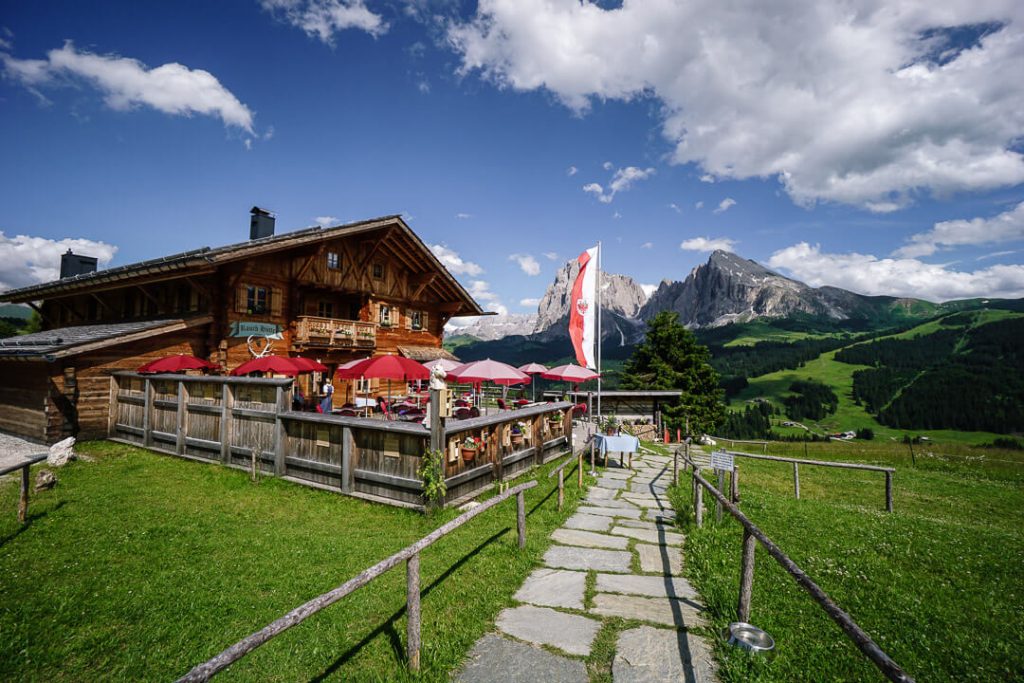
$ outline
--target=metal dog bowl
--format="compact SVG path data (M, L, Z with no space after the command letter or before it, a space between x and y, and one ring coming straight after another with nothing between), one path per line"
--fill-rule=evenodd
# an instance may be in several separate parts
M756 653L771 653L774 649L775 643L772 637L764 631L750 624L743 622L732 622L722 633L723 640L733 646Z

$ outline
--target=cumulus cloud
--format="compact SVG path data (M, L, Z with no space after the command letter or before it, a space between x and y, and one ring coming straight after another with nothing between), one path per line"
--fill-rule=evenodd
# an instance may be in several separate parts
M634 183L647 179L655 173L655 169L651 168L642 169L634 166L629 166L615 171L606 190L603 186L597 183L590 183L583 186L584 192L593 194L603 203L611 203L616 194L630 189ZM610 170L609 162L605 163L605 169Z
M527 254L510 254L509 260L515 261L526 275L533 276L539 275L540 271L540 266L536 259L531 255Z
M575 166L571 166L566 170L566 175L571 177L572 176L576 175L578 172L578 168Z
M365 31L376 37L387 33L388 27L381 16L369 10L366 6L364 0L259 0L262 8L303 31L311 37L316 38L329 45L333 45L335 34L347 29L357 29Z
M940 249L966 245L980 245L1001 243L1024 240L1024 201L1014 208L990 218L976 218L968 220L953 220L936 223L931 230L911 236L906 245L896 250L892 255L899 257L914 257L931 255Z
M715 183L715 177L709 174L704 174L699 178L700 182L707 183Z
M45 60L19 59L0 52L6 76L34 90L46 86L85 81L103 92L107 106L116 110L129 110L137 106L144 105L168 114L189 116L199 114L219 117L226 126L233 126L253 135L253 115L250 109L208 72L200 69L192 69L177 63L169 63L152 69L137 60L111 54L102 55L78 51L69 40L62 48L51 50Z
M607 161L602 164L602 168L605 170L611 170L614 166L611 161Z
M117 252L118 247L103 242L80 238L66 238L59 240L23 235L8 237L0 230L0 290L7 290L51 281L59 279L61 255L69 249L78 254L97 258L99 267L105 267Z
M314 224L322 227L326 227L336 225L340 223L339 217L331 216L319 216L314 218Z
M868 295L888 295L918 298L934 301L982 297L1024 298L1024 265L997 265L971 272L954 270L948 265L928 264L915 259L879 258L869 254L854 253L836 254L823 253L818 246L802 242L776 252L769 259L769 265L774 268L784 269L797 278L813 286L831 285Z
M524 298L520 300L520 306L529 307L534 307L538 306L540 302L540 298Z
M720 202L718 206L712 213L722 213L726 211L731 207L737 204L736 200L729 197L727 197Z
M461 275L477 276L483 273L483 268L477 264L463 259L457 252L444 245L438 244L428 246L434 254L449 271L454 274Z
M680 249L684 250L693 251L708 252L717 250L732 251L737 241L726 238L721 238L697 237L685 240L680 245Z
M558 254L555 252L543 252L542 255L547 259L551 261L556 261L558 258Z
M702 209L704 205L704 201L697 201L694 206L695 206L695 209Z
M488 309L501 315L508 315L508 308L502 304L499 296L491 290L488 282L481 280L473 280L468 291L471 296L476 300L484 304L484 308Z
M523 91L546 89L576 112L585 112L593 101L634 99L651 96L661 99L662 133L674 145L673 162L698 164L701 173L722 179L775 178L796 203L807 206L823 199L887 212L906 205L922 192L941 194L1005 187L1024 182L1024 158L1018 145L1024 128L1024 81L1018 77L1024 54L1024 4L1010 1L937 3L929 0L908 0L894 7L872 0L828 3L799 0L790 3L626 0L612 9L577 0L480 0L475 16L448 27L448 42L459 55L461 73L477 72L498 86Z

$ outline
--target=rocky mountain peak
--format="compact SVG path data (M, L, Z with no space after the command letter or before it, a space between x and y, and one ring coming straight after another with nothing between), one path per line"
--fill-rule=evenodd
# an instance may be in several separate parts
M572 260L563 265L556 274L554 281L547 289L538 307L537 318L534 329L535 333L543 332L563 322L569 315L571 289L579 270L578 261ZM640 285L628 276L608 273L601 273L601 290L602 307L605 316L610 313L622 318L636 319L647 298ZM602 326L606 318L602 317Z

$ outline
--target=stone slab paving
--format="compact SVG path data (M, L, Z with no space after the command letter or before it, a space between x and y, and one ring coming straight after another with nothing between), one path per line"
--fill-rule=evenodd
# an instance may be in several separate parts
M510 640L495 634L488 634L478 641L470 653L468 662L454 678L460 683L537 683L544 681L567 683L588 683L589 679L584 662L552 654L539 648Z
M582 506L578 508L578 513L590 515L595 515L612 517L627 518L634 520L639 520L642 515L642 510L631 505L627 504L626 505L613 507L605 506Z
M679 628L706 626L701 609L697 603L683 599L665 598L599 593L594 598L594 606L591 612L605 616L640 620Z
M624 550L628 547L629 539L625 537L619 537L575 529L563 529L556 529L551 536L552 540L564 545Z
M535 570L515 595L515 600L524 604L501 611L495 624L500 634L489 634L477 642L467 664L454 677L459 683L587 681L584 663L533 646L550 647L576 657L587 656L604 619L618 617L652 623L620 633L612 668L614 683L689 681L704 683L717 680L709 643L687 629L706 625L697 593L681 576L683 535L671 529L675 514L665 492L671 479L671 458L646 454L634 459L636 470L606 469L584 497L584 503L551 537L554 543L543 556L544 567ZM596 571L596 593L589 608L584 605L587 571ZM641 573L632 572L634 553L638 557Z
M665 597L684 598L692 600L697 597L696 592L686 579L663 576L653 576L597 573L596 578L596 590L600 592L639 595L654 597Z
M680 550L672 547L639 543L635 547L638 554L642 572L657 573L676 576L682 574L682 554Z
M650 543L668 545L678 545L682 544L685 538L682 534L658 529L640 529L616 525L609 532L614 535L624 536Z
M590 618L558 611L550 608L525 605L504 610L497 617L496 626L499 630L518 639L539 645L545 645L557 648L569 654L588 657L594 639L601 625L600 621Z
M554 568L603 571L629 573L632 555L627 551L581 548L566 546L553 546L548 549L543 558L544 565Z
M613 679L615 683L659 683L665 681L677 681L689 683L711 683L717 680L711 650L703 639L690 637L684 632L642 626L620 633L613 662Z
M611 526L613 521L611 517L577 513L566 520L564 526L568 528L592 531L607 531Z
M582 610L584 606L584 597L586 581L586 573L577 571L562 570L546 568L539 568L529 575L514 597L515 600L540 606L559 607Z

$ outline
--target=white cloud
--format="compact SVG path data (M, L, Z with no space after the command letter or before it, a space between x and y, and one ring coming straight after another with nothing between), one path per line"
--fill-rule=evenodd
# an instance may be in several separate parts
M872 255L855 253L839 254L822 253L819 246L802 242L774 253L768 262L771 267L785 269L794 276L812 286L830 285L869 295L887 295L920 298L933 301L982 297L996 297L1017 298L1024 297L1024 265L995 265L988 268L969 272L954 270L947 265L927 264L915 259L878 258Z
M509 260L515 261L526 275L533 276L539 275L540 271L540 266L536 259L531 255L527 254L510 254Z
M305 32L308 36L316 38L329 45L333 45L335 33L348 29L360 29L376 37L387 32L388 27L381 16L369 10L363 0L259 0L263 9L270 12Z
M721 213L727 211L731 207L737 204L736 200L729 197L727 197L720 202L718 206L712 213Z
M458 212L460 213L455 214L455 218L461 220L467 220L473 218L472 214L467 213L463 212Z
M501 315L508 315L508 309L502 304L499 296L491 290L488 282L481 280L473 280L469 289L469 294L476 300L484 304L484 308L488 309Z
M558 254L555 252L543 252L543 256L547 259L551 261L556 261L558 258Z
M641 282L640 286L645 295L645 297L649 299L652 294L657 290L659 286L654 284L642 284Z
M930 231L916 234L909 237L909 243L893 252L893 256L902 257L914 257L931 255L942 248L966 245L980 245L1010 242L1024 240L1024 201L1014 208L990 218L976 218L969 220L953 220L936 223Z
M612 216L612 218L617 220L622 218L622 214L618 211L615 211Z
M684 250L693 251L708 252L717 250L732 251L736 243L734 239L722 238L697 237L685 240L680 245L680 249Z
M704 202L703 201L699 201L694 204L695 208L699 210L703 208L704 204Z
M700 182L707 183L714 183L715 179L713 175L709 174L704 174L699 178Z
M314 218L314 224L323 227L338 225L340 222L339 218L332 216L319 216Z
M67 238L59 240L23 235L8 237L0 230L0 290L16 288L52 281L59 278L61 255L69 249L80 255L97 257L99 267L105 267L117 252L117 247L106 243L82 238Z
M579 169L575 166L570 166L567 170L566 172L567 176L573 176L577 174Z
M417 83L416 87L418 91L422 94L429 94L431 91L430 81L425 78L421 78Z
M1019 250L1004 250L1002 251L998 251L983 255L976 258L978 261L991 259L1011 255L1019 252Z
M717 179L776 178L795 202L807 205L824 199L887 212L907 204L920 192L940 194L1005 187L1024 182L1024 160L1018 144L1024 129L1024 81L1018 76L1024 55L1024 4L1013 0L941 2L910 0L894 5L867 0L838 3L801 0L787 3L645 0L625 0L613 9L577 0L480 0L474 18L449 26L448 41L461 58L461 73L476 71L500 87L524 91L547 89L576 112L585 112L593 101L658 97L662 103L662 132L675 146L673 162L694 164Z
M644 243L640 245L642 249L652 249L653 247L653 243L649 241Z
M482 267L475 263L463 260L458 253L444 245L438 244L428 246L434 254L451 273L459 275L462 274L472 276L477 276L484 272Z
M520 306L529 307L534 307L538 306L540 302L540 298L524 298L519 301Z
M77 51L70 40L62 48L51 50L44 60L21 60L0 52L6 75L32 89L76 79L87 81L104 93L106 105L115 110L129 110L139 105L145 105L168 114L189 116L195 113L219 117L226 126L234 126L253 135L253 113L228 90L209 72L199 69L194 70L177 63L169 63L150 69L140 61L115 55L101 55Z
M682 211L680 207L676 204L675 203L671 203L667 206L677 213L681 213Z
M602 164L602 168L605 170L610 170L614 167L612 163L613 162L607 161Z
M590 183L582 187L585 192L593 194L603 203L610 203L617 193L629 190L635 182L645 180L655 173L655 169L651 168L642 169L637 167L630 166L616 170L613 175L606 191L599 183ZM606 169L610 169L609 163L605 162Z

